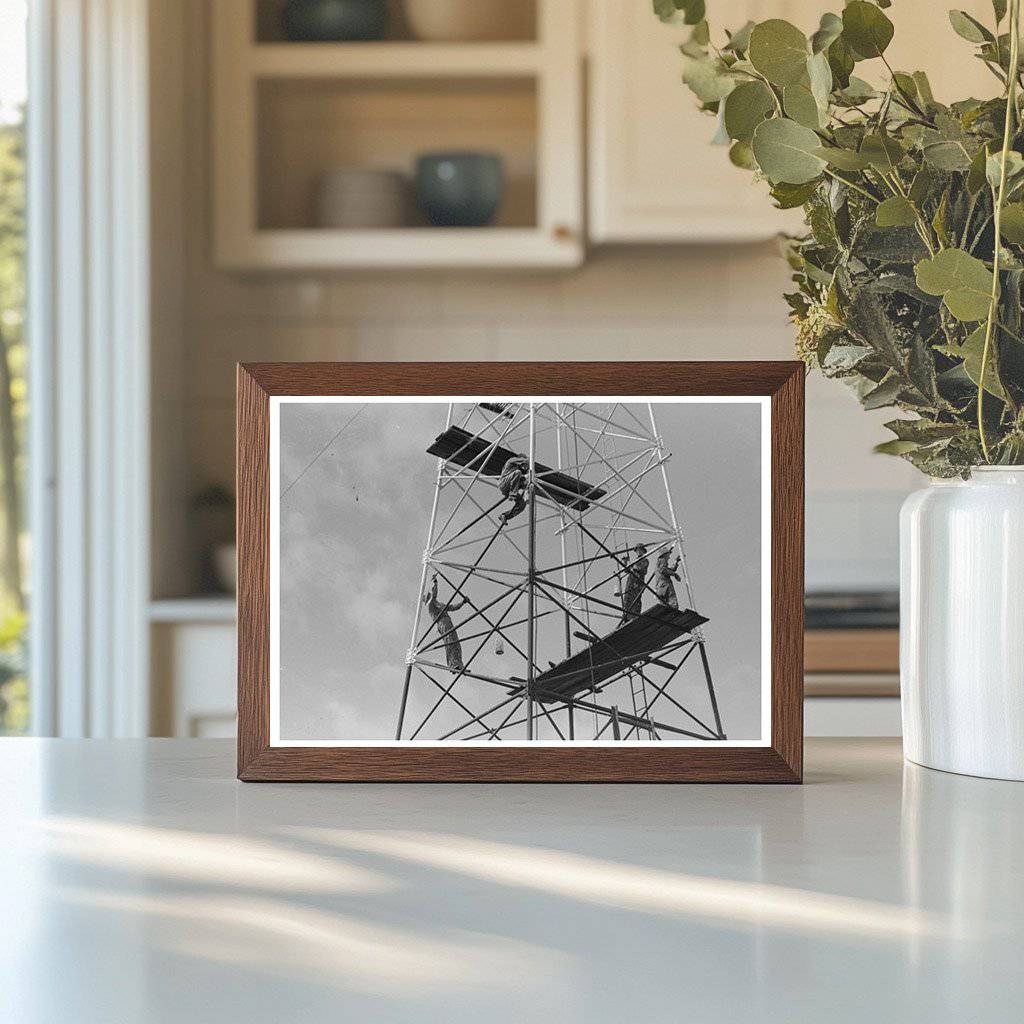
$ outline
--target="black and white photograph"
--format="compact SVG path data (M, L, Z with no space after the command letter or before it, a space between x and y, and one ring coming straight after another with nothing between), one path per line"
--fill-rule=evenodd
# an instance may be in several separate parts
M287 396L271 400L271 586L270 709L272 746L330 746L404 744L593 744L764 745L770 737L768 478L769 409L766 399L719 396L657 399L373 398Z

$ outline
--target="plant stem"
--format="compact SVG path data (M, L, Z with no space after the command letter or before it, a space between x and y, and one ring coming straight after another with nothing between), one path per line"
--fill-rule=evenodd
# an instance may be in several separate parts
M876 204L880 201L876 196L872 194L865 189L854 182L850 181L835 174L826 167L823 169L823 173L860 193Z
M780 100L770 82L762 75L755 71L754 76L764 84L772 98L776 111L778 117L784 117L784 111Z
M995 199L994 214L994 245L992 287L978 382L978 426L983 455L987 464L992 462L984 422L984 388L994 326L997 316L998 309L1001 244L1001 217L1006 188L1007 161L1016 109L1016 90L1018 81L1019 49L1019 24L1020 0L1010 0L1009 21L1010 47L1010 71L1007 84L1006 107L998 189Z
M895 72L883 54L879 54L890 75L890 84L896 91L904 102L906 106L920 117L927 119L927 114L919 105L914 98L908 95L896 80ZM925 120L925 124L931 125L930 121Z

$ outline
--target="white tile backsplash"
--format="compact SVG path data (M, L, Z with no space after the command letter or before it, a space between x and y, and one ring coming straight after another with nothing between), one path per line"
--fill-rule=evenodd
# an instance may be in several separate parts
M898 589L899 580L899 510L905 496L902 491L861 489L855 492L846 489L838 491L818 490L808 491L806 504L807 538L806 589L811 590L857 589L876 590Z

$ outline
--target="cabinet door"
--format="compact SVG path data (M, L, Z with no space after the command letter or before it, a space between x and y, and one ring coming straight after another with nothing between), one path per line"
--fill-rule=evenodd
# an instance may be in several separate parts
M648 0L589 0L589 166L590 236L594 242L696 242L759 239L800 226L799 211L782 213L771 206L765 183L753 183L751 174L730 164L726 147L709 145L716 128L714 119L699 111L691 92L682 84L679 45L688 36L688 27L661 24ZM788 18L808 32L817 26L821 4L803 0L738 0L710 7L714 31L740 27L747 19Z
M691 242L759 239L784 230L797 230L802 222L799 211L783 213L770 206L765 185L752 183L750 173L731 166L724 148L708 145L715 131L714 120L698 111L695 101L682 82L678 44L688 36L688 27L660 24L647 0L591 0L588 13L590 90L589 113L590 236L594 242ZM887 57L896 69L927 71L936 97L946 103L972 95L983 98L998 94L998 83L973 55L973 46L954 34L944 8L905 0L886 10L897 30ZM737 0L709 6L714 31L741 26L747 19L786 18L810 34L824 9L841 10L842 4L808 0ZM969 0L956 4L990 26L993 14L989 0ZM858 74L875 82L887 76L879 61L859 65Z

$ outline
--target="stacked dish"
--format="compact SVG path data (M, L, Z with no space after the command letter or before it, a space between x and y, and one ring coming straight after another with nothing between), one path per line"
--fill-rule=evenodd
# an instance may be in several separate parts
M432 41L491 41L531 39L535 37L535 4L526 0L404 0L405 14L416 39Z
M325 174L321 179L315 197L315 219L317 226L324 228L366 229L403 227L409 220L409 188L407 178L399 172L361 167L339 167Z

